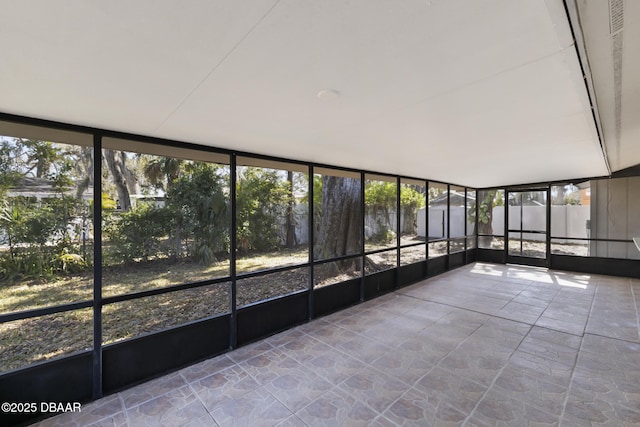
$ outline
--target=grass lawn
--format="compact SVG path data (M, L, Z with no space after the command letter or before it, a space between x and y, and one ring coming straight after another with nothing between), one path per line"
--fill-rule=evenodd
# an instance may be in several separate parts
M103 344L110 343L230 311L230 281L202 287L110 304L103 307ZM0 372L93 347L93 309L83 309L0 324ZM122 266L104 266L103 271L103 296L111 296L159 288L229 275L229 260L224 260L208 266L190 262L172 262L167 259ZM0 284L0 314L82 301L91 300L93 295L93 274L89 273L47 278L26 280L13 284ZM308 269L302 268L238 281L238 306L308 288ZM239 273L307 262L308 250L303 250L273 253L239 258L236 265Z
M207 286L105 305L103 309L103 343L107 344L230 311L230 281ZM90 308L0 324L0 373L59 356L93 348L93 314ZM229 260L224 260L209 266L188 262L171 262L167 259L122 266L104 266L103 271L103 296L113 296L229 275ZM11 285L0 283L0 314L75 302L91 300L93 293L93 275L89 273L25 281ZM309 268L302 268L237 280L237 306L241 307L254 302L307 289L309 281ZM279 252L237 258L238 274L281 266L305 263L308 259L308 249ZM315 274L314 287L323 286L360 276L357 269L340 273L323 274L322 266L317 266ZM395 266L396 249L368 256L367 273ZM424 251L417 248L415 257L424 257Z

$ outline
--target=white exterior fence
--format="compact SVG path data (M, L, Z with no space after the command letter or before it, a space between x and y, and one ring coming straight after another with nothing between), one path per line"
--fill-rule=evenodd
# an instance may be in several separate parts
M560 237L577 238L590 238L587 226L587 221L590 217L590 206L566 205L568 206L551 206L551 235ZM546 206L523 206L522 211L522 230L546 231ZM429 207L429 237L444 237L443 231L447 228L446 207ZM467 221L465 207L452 207L450 212L451 222L451 237L464 237L464 222ZM492 227L494 235L504 235L504 206L493 207L492 216ZM511 229L520 229L520 206L509 206L509 220ZM426 237L425 226L425 207L418 211L418 236ZM545 235L530 233L524 233L523 238L533 240L545 240ZM473 230L473 224L468 224L467 231L470 235ZM577 243L569 239L557 241L561 243Z

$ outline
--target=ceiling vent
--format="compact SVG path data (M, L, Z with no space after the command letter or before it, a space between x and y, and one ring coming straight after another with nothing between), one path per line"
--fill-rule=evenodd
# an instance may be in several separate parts
M612 35L622 30L624 23L624 0L609 0L610 12L610 31Z
M624 0L609 0L610 12L610 29L612 40L612 48L614 79L614 95L615 103L614 107L615 121L615 140L617 149L616 153L620 154L621 134L621 114L622 104L621 100L622 94L622 66L623 44L624 8Z

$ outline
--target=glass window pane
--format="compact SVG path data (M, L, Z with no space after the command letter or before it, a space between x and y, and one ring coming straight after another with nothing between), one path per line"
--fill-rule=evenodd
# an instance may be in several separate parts
M601 239L631 240L636 237L640 237L640 176L595 180L591 181L588 195L591 214L588 233L590 238ZM592 242L590 246L590 256L627 259L636 259L640 258L640 252L632 242Z
M347 281L352 279L362 277L361 268L361 257L357 257L352 259L332 262L322 264L314 266L314 288L316 288Z
M362 231L361 182L358 174L331 170L323 168L320 173L314 175L314 225L315 229L314 238L314 259L319 260L361 253L362 249Z
M552 252L556 254L628 259L640 259L640 253L631 242L612 242L605 239L628 240L638 236L637 230L640 230L640 202L640 177L627 177L623 178L594 180L572 184L552 186L551 191L552 215L551 219L552 241ZM604 239L596 241L582 240L591 239Z
M439 241L437 242L432 242L428 244L428 254L429 258L433 258L445 255L447 255L447 241Z
M92 309L88 308L10 322L0 324L0 341L2 349L0 353L0 372L27 366L34 363L71 354L78 351L87 350L93 348L93 318Z
M93 287L93 178L94 156L91 135L69 133L69 139L88 145L80 145L59 141L33 139L19 135L0 137L0 313L57 305L92 299ZM24 127L27 133L34 129L46 137L47 129Z
M594 256L606 258L631 259L637 260L640 259L640 252L633 242L622 242L600 241L590 241L588 252L588 256Z
M477 192L478 196L477 200L478 230L478 235L499 236L504 236L504 190L495 189L489 190L480 190Z
M365 274L370 274L381 271L397 267L397 249L388 251L380 252L366 256L365 267Z
M551 239L551 253L559 255L590 256L590 245L589 241L579 241L575 240L573 241L565 239Z
M509 230L539 231L546 232L547 222L546 223L547 213L547 191L518 191L509 194Z
M425 261L427 258L426 251L426 245L421 245L413 246L411 247L401 248L401 265L407 265L415 263Z
M508 254L512 256L522 256L522 233L516 232L509 232L508 237L509 235L508 244Z
M108 296L227 276L229 275L230 202L229 197L230 168L228 164L199 161L194 159L226 159L219 154L175 148L175 157L169 157L173 152L167 147L131 142L130 146L137 152L118 149L124 142L107 140L102 153L105 165L102 189L103 233L103 295ZM163 155L154 155L159 149Z
M539 258L546 258L546 241L541 239L546 239L545 235L535 235L526 233L510 232L509 235L508 249L509 255Z
M504 238L497 236L478 236L478 247L482 249L504 250Z
M476 190L467 189L466 211L467 231L467 235L474 235L476 230L475 231L476 223L476 200L477 194Z
M103 328L103 343L107 344L126 339L132 338L147 333L155 332L192 321L206 318L216 315L230 312L230 281L211 285L141 298L105 305L102 310Z
M541 231L546 233L547 225L546 219L547 219L547 191L533 191L525 193L529 198L528 200L523 200L522 213L522 225L524 230L537 231Z
M546 258L546 241L534 240L529 239L523 241L523 256L538 258Z
M572 184L553 186L551 188L551 236L556 237L581 238L590 238L591 212L590 182L587 181L576 186ZM567 244L580 244L580 241L573 241L565 239Z
M365 251L370 251L384 248L397 246L397 184L395 179L370 175L366 175L365 184Z
M309 289L309 267L304 267L282 272L271 273L254 277L237 280L237 306L239 307L264 300L289 294L295 292Z
M401 245L416 243L425 241L426 235L426 212L425 207L427 190L424 182L406 179L402 179L400 187L401 230Z
M467 249L472 249L476 248L477 244L477 238L474 236L470 237L467 237Z
M430 241L449 237L447 236L446 230L448 196L447 188L447 184L429 183L428 206L428 238Z
M308 244L308 174L296 170L298 165L270 162L267 167L254 166L260 163L258 159L238 158L236 185L237 240L237 273L268 269L276 267L306 263L309 259Z
M509 211L508 226L509 230L520 230L523 228L522 223L522 208L521 204L522 200L522 193L510 193L509 207Z
M465 227L466 221L465 217L466 213L466 204L465 191L464 187L453 186L450 186L449 198L450 212L449 211L450 218L450 238L457 238L466 236Z
M450 253L454 253L464 251L465 249L465 244L466 238L462 237L462 238L451 239L450 242Z

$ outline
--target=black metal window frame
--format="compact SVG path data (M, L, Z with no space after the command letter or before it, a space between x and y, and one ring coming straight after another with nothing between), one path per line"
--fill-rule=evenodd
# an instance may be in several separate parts
M425 245L426 257L424 262L429 262L429 242L425 235L425 242L401 244L398 231L396 245L388 248L366 251L364 247L364 220L362 226L362 247L360 253L316 261L313 256L313 177L315 167L360 174L362 212L364 216L364 187L366 174L386 176L396 181L396 205L397 231L400 225L400 192L403 179L423 182L425 187L425 230L428 235L428 188L431 183L446 185L448 190L452 184L420 178L369 171L263 155L190 143L64 123L0 113L0 121L35 127L43 131L72 131L92 136L94 153L101 153L103 138L115 138L150 144L221 154L229 156L231 221L230 226L230 264L229 275L202 280L171 285L143 291L131 292L106 297L102 295L102 203L93 203L94 227L93 266L93 299L0 314L0 323L4 323L89 308L93 309L93 327L94 397L101 397L101 356L104 345L102 338L102 311L104 307L116 303L204 287L215 284L230 282L231 298L229 311L198 319L204 320L230 314L234 320L237 314L237 280L304 268L309 268L309 287L305 290L291 293L309 292L310 307L313 303L313 267L327 263L354 258L361 258L363 267L360 278L364 280L364 260L367 255L396 250L397 268L400 267L401 249ZM235 187L237 160L238 156L298 165L308 168L309 186L309 228L309 255L308 262L256 271L236 273L236 216ZM93 200L101 200L102 182L102 166L100 162L95 162ZM234 332L235 322L231 321L231 348L235 348ZM447 256L450 252L449 229L446 237L437 241L447 241ZM175 325L152 332L158 333L179 327ZM59 356L54 359L69 357L74 353ZM449 194L447 200L447 215L449 215ZM466 190L473 188L455 185ZM274 298L284 297L291 294L284 294Z
M504 226L505 232L504 253L506 259L512 261L515 259L534 259L530 262L539 262L542 266L550 267L550 254L551 256L550 246L551 210L550 191L551 185L545 186L536 186L505 189L505 205ZM524 230L524 216L523 212L524 206L521 200L519 205L514 205L520 207L520 229L513 229L509 227L510 219L510 215L508 207L513 205L509 205L509 195L513 193L525 193L528 192L543 192L546 198L545 209L545 230ZM523 255L524 249L523 239L522 237L524 233L545 235L544 244L545 246L544 257L537 258ZM512 239L520 241L519 255L515 255L511 253L509 243ZM519 233L520 237L511 238L511 233ZM527 261L520 261L526 264Z
M505 233L500 235L498 234L488 234L476 233L477 243L477 248L489 251L498 252L504 252L505 256L508 254L508 233L513 232L539 234L546 234L546 240L547 251L546 255L547 267L552 267L551 260L551 256L559 256L586 259L590 258L595 259L601 258L614 259L619 259L633 261L638 261L631 258L597 257L591 255L569 254L556 254L553 250L554 240L566 240L590 242L617 243L633 244L633 239L586 238L562 236L552 234L551 199L551 191L553 187L570 184L565 180L561 181L557 181L527 185L495 187L477 188L477 192L496 190L505 192L505 195L510 192L537 191L543 191L547 193L547 231L531 230L515 230L508 228L508 215L505 211ZM481 237L486 237L504 239L503 248L497 249L484 248L479 245ZM615 173L612 177L602 177L580 178L579 182L616 178ZM618 177L622 178L632 176L638 176L637 166L634 172L624 172ZM478 218L476 214L476 231Z

